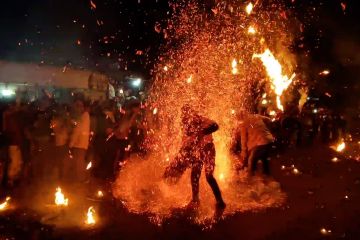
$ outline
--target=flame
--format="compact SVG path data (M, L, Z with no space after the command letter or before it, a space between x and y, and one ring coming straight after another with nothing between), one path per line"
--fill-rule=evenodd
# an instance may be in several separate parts
M88 225L94 225L96 222L94 217L95 211L93 207L92 206L90 207L89 208L86 215L87 215L87 217L85 223Z
M245 10L248 15L250 15L253 9L253 5L251 2L246 6Z
M64 193L63 195L62 191L60 187L58 187L56 188L55 199L55 204L59 206L68 206L68 199L64 197Z
M286 75L283 75L282 71L282 67L278 60L276 59L269 49L266 49L264 53L260 54L255 54L254 53L253 58L260 58L260 59L265 67L268 75L270 77L272 88L275 92L276 96L277 108L282 111L284 110L283 106L282 106L280 98L282 94L289 86L292 82L295 76L294 72L290 78Z
M232 74L234 75L238 74L237 63L236 59L233 59L232 64Z
M90 161L87 165L86 170L89 170L92 166L92 162Z
M4 202L0 204L0 211L4 210L9 206L9 202L11 198L10 197L6 197L5 201Z

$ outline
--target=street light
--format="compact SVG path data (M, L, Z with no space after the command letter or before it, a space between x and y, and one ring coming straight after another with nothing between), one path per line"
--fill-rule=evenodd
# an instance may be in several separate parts
M142 83L142 79L141 78L137 78L135 79L131 82L132 86L139 88L140 87Z

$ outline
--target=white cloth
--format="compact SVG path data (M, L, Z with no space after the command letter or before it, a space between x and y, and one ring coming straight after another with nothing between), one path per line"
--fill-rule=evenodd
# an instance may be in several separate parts
M267 118L260 115L254 114L249 114L244 121L241 128L241 141L242 151L249 151L253 149L254 147L268 144L273 142L274 140L273 136L264 122L268 119Z
M70 140L69 147L72 148L88 149L89 144L90 128L90 117L88 112L84 112L76 123L76 125L74 129L73 130Z

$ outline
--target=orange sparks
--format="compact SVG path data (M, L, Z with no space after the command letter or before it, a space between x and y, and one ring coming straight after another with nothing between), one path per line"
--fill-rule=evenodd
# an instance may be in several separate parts
M276 59L269 49L266 49L264 53L260 54L255 54L254 53L253 58L260 58L260 59L265 67L268 75L271 81L271 86L274 91L275 91L276 97L277 108L282 111L284 110L283 106L282 106L280 98L283 93L289 86L292 82L295 76L296 76L294 72L290 78L286 75L283 75L282 71L282 67L278 60Z
M341 3L341 7L344 12L345 12L346 8L346 3L342 2Z
M91 9L96 9L96 4L92 1L90 0L90 3Z
M251 2L246 6L245 10L248 15L250 15L252 11L254 6L253 5Z

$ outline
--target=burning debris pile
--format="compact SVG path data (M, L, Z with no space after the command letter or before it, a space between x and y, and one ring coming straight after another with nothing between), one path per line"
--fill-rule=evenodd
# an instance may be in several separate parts
M295 78L294 68L296 67L295 59L288 49L291 44L293 37L291 30L296 24L291 20L291 13L278 1L260 1L243 3L236 1L217 1L216 6L209 8L192 1L178 1L171 4L173 14L167 23L167 27L160 30L157 24L157 31L163 33L168 43L163 47L164 54L159 58L159 62L154 71L154 82L150 95L151 105L159 120L158 128L154 126L148 144L151 151L147 159L133 159L120 171L114 191L114 195L123 201L132 212L153 214L156 220L171 215L172 209L185 205L190 199L190 184L184 175L177 186L167 186L161 179L164 169L175 156L180 146L181 138L180 109L185 104L189 104L199 113L216 121L221 128L214 136L216 151L216 160L215 177L218 181L228 205L226 213L262 208L282 204L285 195L280 191L279 185L275 183L266 186L257 182L252 186L239 185L233 171L233 160L229 152L229 144L231 140L231 134L237 123L237 113L244 110L253 110L259 96L267 96L268 113L283 110L282 100L283 94ZM202 203L196 220L201 221L212 215L214 202L204 179L202 179L201 196Z

